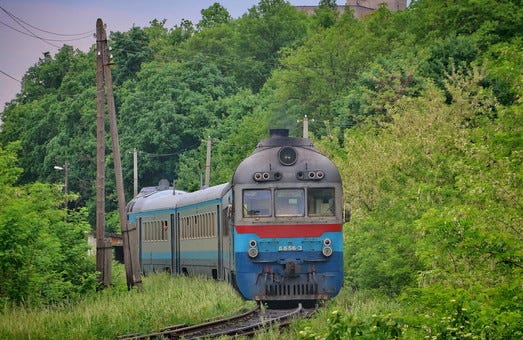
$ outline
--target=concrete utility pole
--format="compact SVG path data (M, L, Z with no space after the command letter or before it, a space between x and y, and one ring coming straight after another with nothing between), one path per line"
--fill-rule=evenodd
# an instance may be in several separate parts
M303 119L304 120L297 120L298 124L299 122L303 122L303 138L308 138L309 122L308 116L306 114ZM312 119L311 122L314 122L314 119Z
M135 147L133 150L133 192L134 196L132 197L136 197L138 193L138 151Z
M123 239L123 249L128 289L135 285L140 286L141 282L137 253L137 246L136 227L129 231L127 222L126 209L121 162L121 157L119 143L115 105L112 84L112 78L109 60L109 52L106 33L101 19L97 19L97 32L99 28L101 32L100 40L102 44L102 54L103 72L106 96L109 115L110 130L112 143L114 168L118 201L118 207Z
M303 119L303 138L308 138L308 118L306 114Z
M205 171L205 187L209 187L210 181L210 169L211 155L211 151L212 141L210 135L207 140L206 162Z
M112 272L112 249L110 241L105 239L105 112L103 64L102 52L106 43L106 39L104 35L102 20L97 21L96 40L96 58L97 108L96 127L97 135L97 154L96 197L96 269L100 274L99 281L106 287L112 283L111 270Z

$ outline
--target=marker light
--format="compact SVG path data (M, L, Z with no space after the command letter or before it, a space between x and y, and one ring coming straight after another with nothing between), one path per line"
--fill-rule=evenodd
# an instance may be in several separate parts
M254 258L258 256L258 249L256 248L250 248L248 251L248 256L252 258Z
M326 257L330 257L331 256L333 252L331 247L324 247L322 250L322 254Z

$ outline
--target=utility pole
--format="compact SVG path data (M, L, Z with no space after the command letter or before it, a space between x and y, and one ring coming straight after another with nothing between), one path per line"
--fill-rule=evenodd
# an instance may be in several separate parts
M210 169L211 155L211 151L212 141L210 136L208 136L207 143L206 159L205 172L205 187L209 187L210 183Z
M133 192L134 196L132 197L136 197L138 193L138 151L135 147L133 150Z
M100 27L101 34L100 36L102 57L103 73L106 97L109 115L110 130L112 145L115 176L118 202L118 208L123 240L124 264L125 262L127 284L129 289L133 286L140 286L141 284L137 253L137 246L136 227L129 231L127 221L126 210L121 161L117 124L115 105L112 84L112 78L109 60L109 52L106 33L101 19L97 19L97 32Z
M97 108L96 127L97 135L97 150L96 157L97 163L96 186L96 269L100 274L99 281L106 287L112 283L111 273L112 265L112 248L109 240L109 248L107 248L107 241L105 238L105 112L103 62L102 52L106 43L106 39L102 21L98 20L96 30L96 58Z
M306 114L303 119L303 138L308 138L308 118Z
M306 114L303 119L304 120L297 120L298 124L299 122L303 122L303 138L308 138L309 122L309 120ZM312 119L311 122L314 122L314 119Z

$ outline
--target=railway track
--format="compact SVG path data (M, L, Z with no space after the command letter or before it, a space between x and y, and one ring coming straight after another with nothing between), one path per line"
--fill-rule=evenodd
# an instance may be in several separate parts
M263 310L258 307L247 312L232 317L219 319L191 326L179 325L168 327L158 332L142 335L126 335L118 337L119 340L158 339L188 339L209 338L223 336L228 336L251 335L267 327L284 327L289 325L294 318L307 317L314 313L317 309L305 309L300 305L294 309L269 309Z

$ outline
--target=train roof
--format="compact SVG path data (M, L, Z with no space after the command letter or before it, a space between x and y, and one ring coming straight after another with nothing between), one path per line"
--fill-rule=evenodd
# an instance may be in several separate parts
M274 174L278 171L280 177L278 183L291 183L296 181L299 172L306 173L310 171L323 171L322 181L335 182L341 182L341 178L338 169L332 161L318 151L313 145L310 139L275 135L270 138L262 140L250 156L243 160L237 168L233 176L232 184L255 184L256 182L253 178L256 173L270 173ZM284 165L280 160L280 151L287 148L292 149L295 154L295 160L290 164Z
M177 202L177 207L183 207L198 203L220 199L221 199L226 192L231 188L231 184L229 182L203 189L193 192L185 194L180 196L181 198Z
M176 206L176 202L180 199L181 196L188 194L184 191L178 190L173 190L172 187L167 189L159 190L154 187L146 187L141 190L139 194L128 203L127 208L128 212L135 212L155 210L162 209L170 209Z
M143 190L131 201L129 203L127 207L128 212L134 212L132 213L160 210L174 209L191 205L191 204L200 203L206 201L210 201L221 198L231 186L230 182L189 193L182 191L176 190L174 195L172 188L165 190L155 191L151 192L147 190Z

